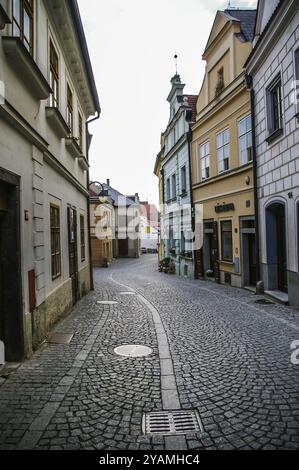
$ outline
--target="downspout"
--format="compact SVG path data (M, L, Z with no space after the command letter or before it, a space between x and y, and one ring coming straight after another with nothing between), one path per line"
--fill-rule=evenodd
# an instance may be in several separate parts
M251 109L252 137L253 157L253 169L254 189L255 223L256 237L255 235L256 258L257 261L256 266L256 275L257 283L260 279L260 254L259 225L259 209L258 198L257 175L257 159L256 144L256 140L255 121L256 123L255 114L255 91L253 87L253 81L252 76L247 74L245 78L249 91L250 89Z
M189 129L189 130L187 134L188 150L189 170L189 175L190 195L191 215L192 232L195 233L195 212L193 195L192 174L192 169L191 152L192 132L191 126L190 124ZM195 260L195 253L193 249L193 254L194 274L194 279L196 279Z
M90 202L91 204L90 197L89 187L90 183L90 173L88 169L87 174L87 187L88 191L87 204L88 229L88 233L89 253L89 257L90 279L90 288L93 292L94 288L93 268L92 261L91 238L91 233L90 222L91 224L90 215ZM89 130L89 124L99 119L100 117L100 113L97 109L97 115L93 118L86 122L86 148L87 160L89 164L89 146L90 144L88 140Z

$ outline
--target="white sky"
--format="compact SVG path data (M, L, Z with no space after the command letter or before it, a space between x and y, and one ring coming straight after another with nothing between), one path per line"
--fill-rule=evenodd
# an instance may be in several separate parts
M178 53L178 68L182 81L186 84L185 93L198 94L203 76L205 63L201 59L217 9L225 9L229 1L217 0L78 0L97 84L102 111L101 119L91 126L91 131L94 135L90 153L91 169L91 178L103 182L110 178L112 186L124 194L133 194L137 191L142 198L158 204L158 190L157 179L153 174L155 159L160 149L160 136L167 126L169 115L169 109L166 99L170 89L170 79L175 74L174 53ZM256 0L232 0L230 5L242 8L256 6Z

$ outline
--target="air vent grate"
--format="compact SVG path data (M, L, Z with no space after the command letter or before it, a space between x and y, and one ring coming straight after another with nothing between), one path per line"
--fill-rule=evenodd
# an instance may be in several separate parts
M197 432L203 432L203 429L198 412L194 409L189 411L158 412L145 414L143 417L143 433L149 435L180 435Z

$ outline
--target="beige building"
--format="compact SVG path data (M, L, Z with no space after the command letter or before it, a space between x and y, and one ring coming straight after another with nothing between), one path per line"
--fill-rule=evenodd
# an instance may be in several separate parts
M0 81L2 98L0 104L0 340L5 345L5 360L18 361L29 355L46 338L54 324L71 310L73 305L90 290L90 272L88 222L88 150L90 142L87 123L92 116L99 116L100 106L77 2L72 0L0 0Z
M226 283L236 286L244 286L256 285L255 230L254 184L253 177L250 93L246 89L243 66L251 51L251 40L253 35L256 11L250 10L224 10L217 13L203 57L206 62L206 72L198 99L196 123L193 127L192 150L192 173L193 201L195 205L201 204L203 208L204 229L203 247L195 256L197 277L213 277L217 282Z

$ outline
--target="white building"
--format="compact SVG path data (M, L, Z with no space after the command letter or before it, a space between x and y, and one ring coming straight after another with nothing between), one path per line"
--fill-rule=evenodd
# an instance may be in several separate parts
M0 0L0 82L5 90L5 101L0 107L0 301L0 338L5 344L6 360L12 361L19 360L30 353L44 339L58 319L67 314L75 302L90 290L90 276L88 222L88 150L90 139L86 121L92 116L100 114L100 107L83 29L76 0Z
M258 203L259 243L261 275L265 285L265 289L285 301L289 300L290 304L299 306L299 250L298 245L299 223L299 122L298 118L299 106L295 99L295 83L297 79L297 93L299 76L299 5L297 0L259 0L254 45L254 49L246 65L249 82L251 75L254 104L256 152L256 178Z
M144 249L151 252L158 251L159 235L159 213L155 205L149 203L141 200L140 205L140 238L141 250Z
M185 85L181 83L180 75L176 74L171 80L172 87L167 99L170 105L170 117L168 125L163 135L163 141L165 142L164 157L161 163L161 170L164 182L164 210L161 216L161 235L164 246L165 257L170 258L175 266L176 274L193 278L194 276L193 256L191 211L192 191L190 184L190 125L195 122L197 96L191 95L184 95L183 92Z

